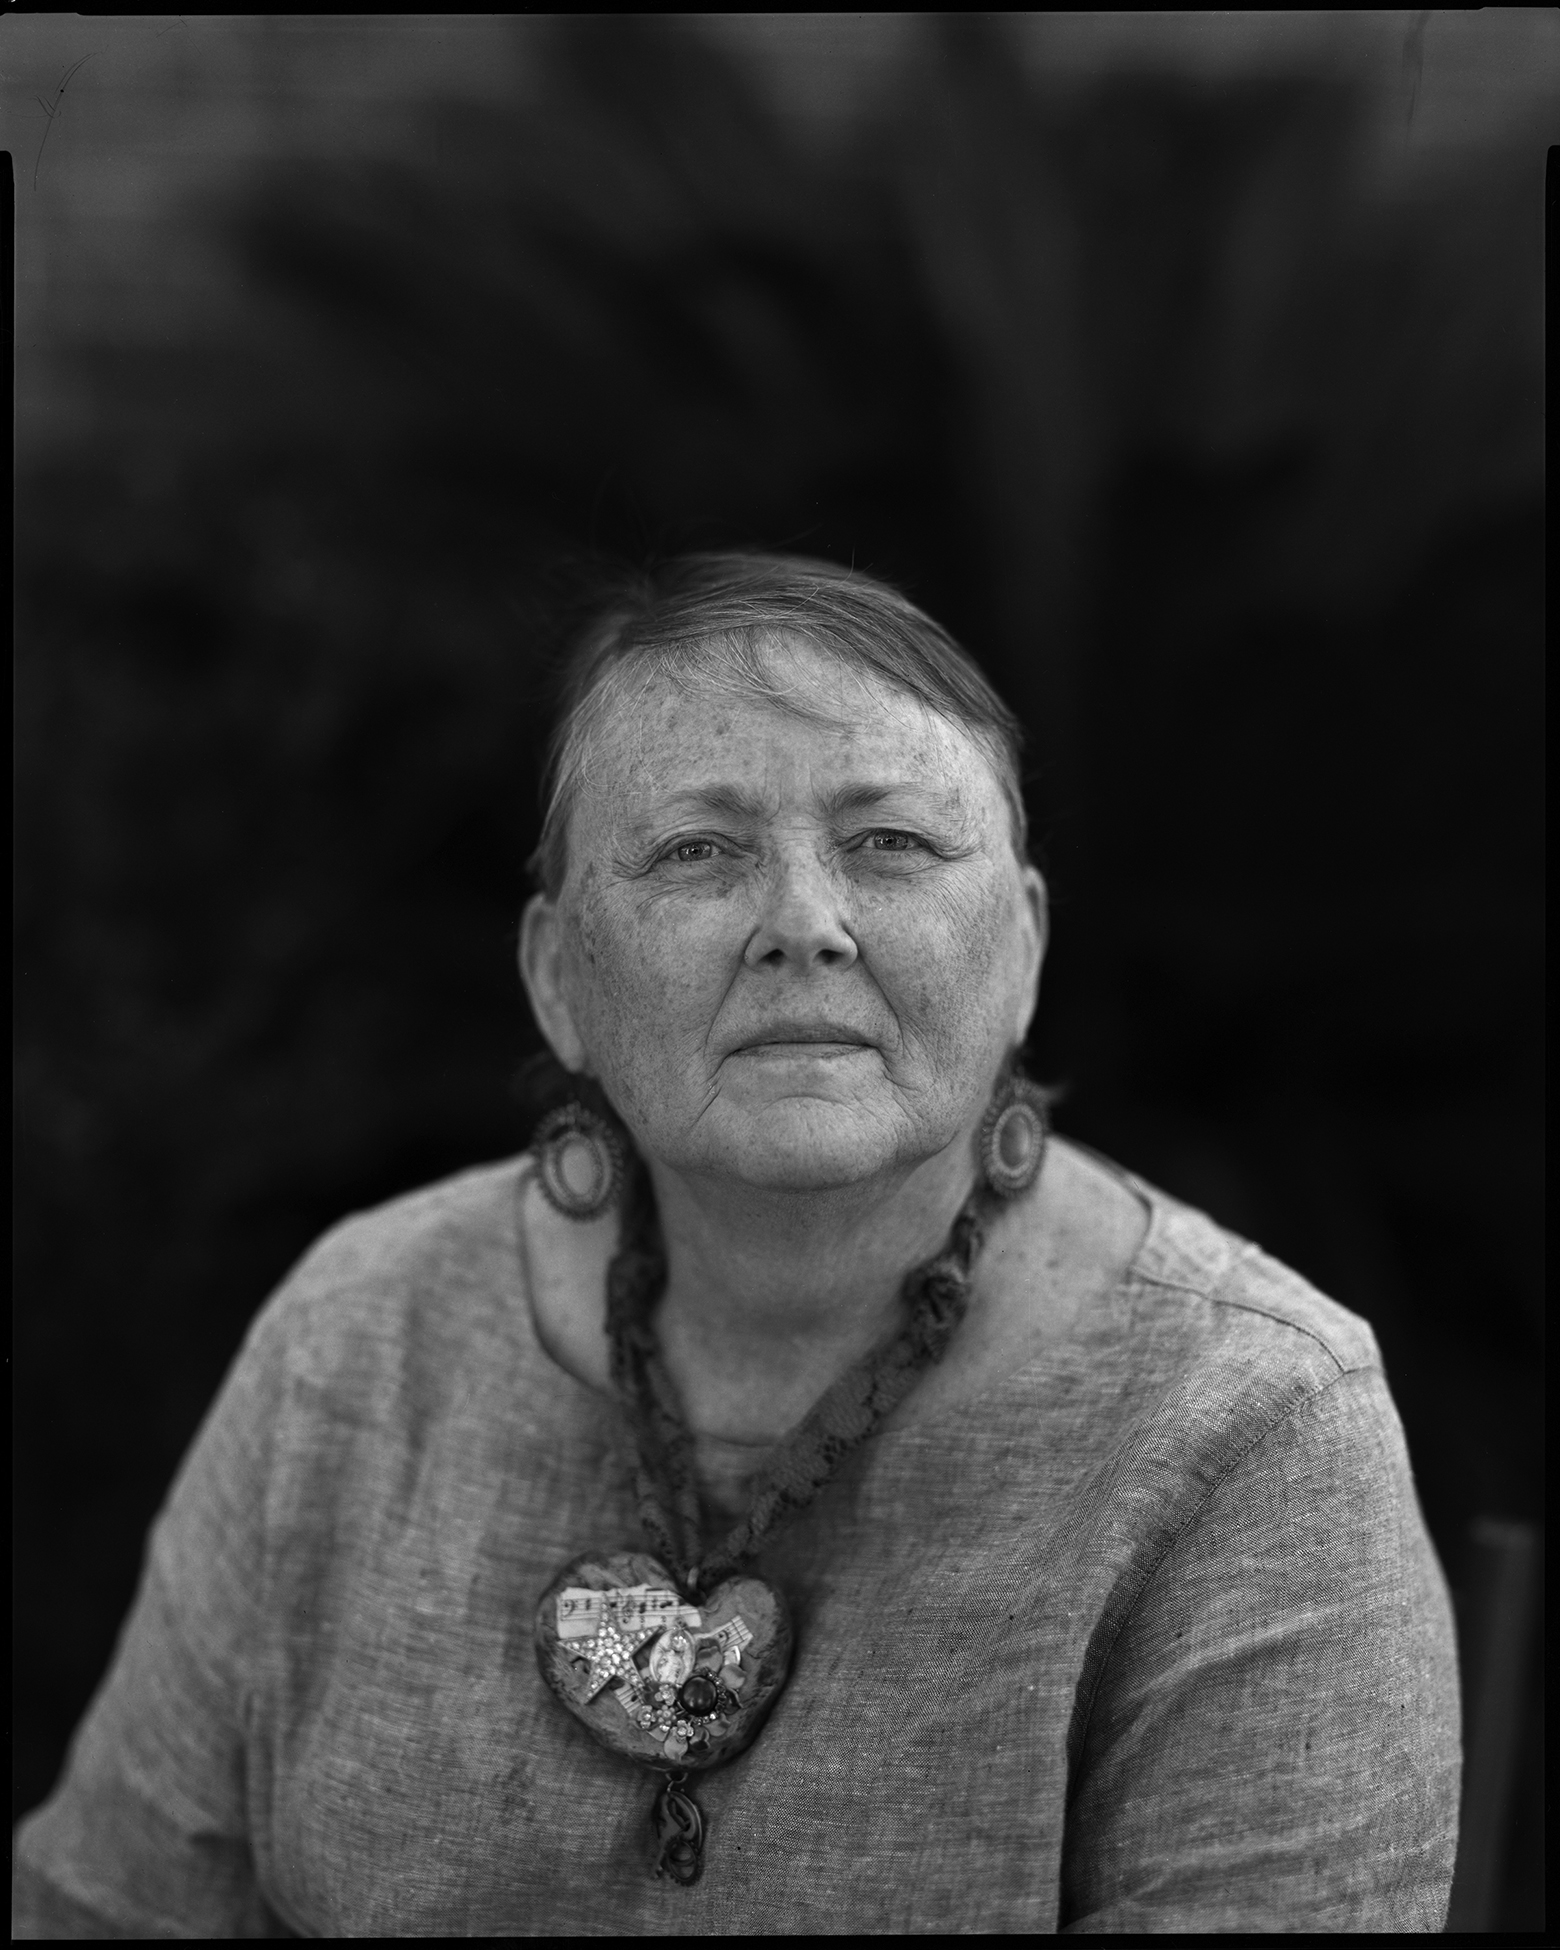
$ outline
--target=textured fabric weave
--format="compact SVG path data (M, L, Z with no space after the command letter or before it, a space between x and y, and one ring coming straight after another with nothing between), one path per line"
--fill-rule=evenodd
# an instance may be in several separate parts
M1458 1709L1451 1619L1370 1329L1272 1260L1133 1179L1153 1218L1130 1273L1052 1346L973 1403L875 1436L754 1567L787 1592L799 1631L794 1675L755 1747L699 1784L708 1830L706 1875L690 1890L650 1878L652 1778L598 1748L543 1688L532 1649L536 1600L563 1563L582 1549L636 1544L632 1471L611 1406L558 1370L538 1345L520 1269L511 1160L345 1223L316 1247L259 1317L152 1530L142 1589L54 1796L18 1829L12 1905L17 1936L117 1937L1437 1931L1443 1924L1456 1841Z

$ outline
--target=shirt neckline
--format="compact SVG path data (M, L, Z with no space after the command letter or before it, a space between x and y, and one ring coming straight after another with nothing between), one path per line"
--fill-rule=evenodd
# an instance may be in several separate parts
M1038 1377L1081 1352L1093 1330L1103 1331L1113 1307L1137 1288L1168 1285L1191 1290L1205 1289L1214 1268L1209 1254L1192 1251L1193 1241L1184 1236L1186 1221L1196 1215L1106 1155L1070 1136L1063 1141L1095 1162L1138 1198L1147 1209L1148 1224L1126 1268L1082 1313L1057 1341L1042 1345L1009 1372L900 1425L879 1430L871 1440L874 1450L945 1432L948 1425L970 1420L1004 1397L1031 1388ZM612 1395L583 1380L555 1358L543 1343L536 1319L521 1228L520 1195L534 1164L528 1151L520 1155L510 1206L514 1268L527 1353L555 1378L561 1378L595 1418L621 1436L621 1417ZM770 1445L754 1445L758 1455L772 1453ZM553 1397L565 1408L568 1396Z

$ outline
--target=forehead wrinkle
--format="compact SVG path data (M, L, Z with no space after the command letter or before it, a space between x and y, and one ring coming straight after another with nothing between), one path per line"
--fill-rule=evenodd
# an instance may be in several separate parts
M801 636L780 636L764 642L759 672L698 664L689 657L700 645L679 646L685 655L659 659L641 669L616 668L596 689L589 741L609 743L626 734L626 743L642 755L647 736L681 703L697 700L719 705L766 708L797 720L855 736L872 720L874 706L909 706L920 720L945 723L958 734L965 729L932 708L915 693L845 661Z
M833 657L819 646L794 638L764 645L771 679L789 662L793 682L757 687L732 673L673 667L618 668L597 692L575 785L611 789L621 808L623 789L641 804L630 817L631 831L650 826L682 806L761 821L776 810L756 797L749 786L722 781L661 796L652 787L657 761L650 750L667 729L677 727L680 706L701 695L717 706L756 707L842 733L850 745L882 728L868 713L846 707L843 693L906 713L898 742L929 765L921 777L845 782L816 798L827 816L872 809L897 791L928 799L962 822L972 812L951 746L969 751L1001 785L989 753L969 728L930 706L923 698Z

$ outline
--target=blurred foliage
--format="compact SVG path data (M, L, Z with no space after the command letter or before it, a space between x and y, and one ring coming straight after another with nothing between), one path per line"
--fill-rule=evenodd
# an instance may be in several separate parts
M257 1304L318 1230L345 1212L524 1142L507 1078L534 1043L511 967L551 659L596 560L726 540L802 547L889 574L964 637L1028 721L1056 932L1036 1043L1041 1072L1071 1081L1063 1126L1257 1238L1377 1324L1442 1552L1474 1511L1538 1508L1541 544L1538 186L1508 157L1393 193L1369 186L1362 100L1334 80L1187 81L1116 74L1070 94L1024 83L995 32L967 16L937 27L915 83L829 154L801 146L725 55L661 19L559 20L524 111L429 101L423 139L373 159L282 159L191 213L228 251L226 311L133 349L103 330L70 349L91 432L28 463L18 495L19 1225L20 1643L38 1694L17 1746L20 1806L43 1793L129 1595L142 1529Z

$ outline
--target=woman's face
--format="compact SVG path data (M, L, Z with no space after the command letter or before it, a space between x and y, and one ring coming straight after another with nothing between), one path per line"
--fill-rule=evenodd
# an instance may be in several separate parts
M1044 885L1013 853L1007 802L987 757L963 731L906 696L787 638L771 646L770 667L832 722L802 720L757 697L709 695L659 679L644 699L607 720L571 814L568 875L559 900L533 899L522 927L521 968L538 1020L561 1061L598 1078L646 1155L677 1171L777 1189L822 1190L909 1168L942 1151L979 1122L1004 1056L1025 1035L1035 1004L1044 937Z

